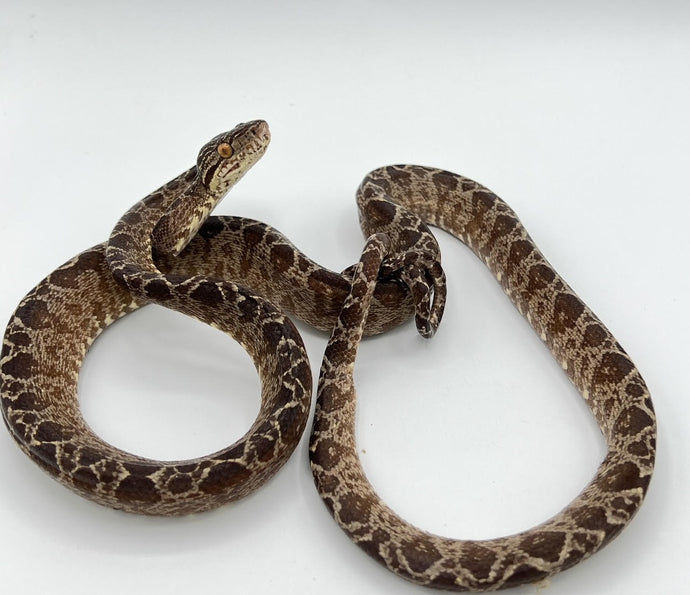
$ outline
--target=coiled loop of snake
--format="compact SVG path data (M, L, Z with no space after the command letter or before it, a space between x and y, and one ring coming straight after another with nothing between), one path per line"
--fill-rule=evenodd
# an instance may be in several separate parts
M196 165L133 206L116 225L109 241L79 254L40 282L22 301L8 323L0 359L0 372L3 418L16 442L32 460L72 490L101 504L143 514L176 515L202 511L245 496L272 476L285 462L300 439L309 414L312 383L308 358L298 331L282 311L286 309L321 329L331 329L350 287L349 277L329 271L304 256L279 232L260 222L235 217L209 218L210 210L265 152L270 136L265 121L251 121L214 138L201 149ZM87 351L98 335L118 318L147 303L156 303L197 318L226 332L241 343L254 360L261 380L261 408L255 423L238 442L216 453L188 461L155 461L119 450L98 437L82 418L77 397L78 372ZM406 272L402 282L393 275L378 285L367 332L381 332L410 318L418 299L420 329L428 335L438 322L443 292L423 279L434 298L434 308L417 285L412 293L404 283L413 283L414 272ZM427 240L428 229L421 236L427 248L435 242ZM420 271L435 261L427 255Z
M385 250L385 245L372 245L357 269L350 294L332 334L323 359L310 444L311 467L319 494L339 526L365 552L402 578L430 587L456 591L491 591L538 581L565 569L592 555L618 535L640 508L649 485L655 462L656 424L651 398L639 371L610 332L572 290L543 257L514 212L502 199L472 180L446 171L413 165L383 167L368 174L359 189L359 201L379 196L406 206L431 225L441 227L468 245L493 273L511 300L539 335L587 402L605 437L608 452L592 480L568 506L552 518L520 534L485 540L461 540L432 535L412 526L390 509L375 492L362 468L355 439L356 394L353 376L356 355L376 279L378 259L371 255Z

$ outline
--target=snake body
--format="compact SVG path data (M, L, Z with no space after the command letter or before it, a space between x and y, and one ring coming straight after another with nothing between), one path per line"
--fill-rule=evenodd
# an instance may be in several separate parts
M649 484L655 460L656 424L651 398L640 373L616 339L547 262L511 208L496 195L470 179L443 170L401 164L375 170L366 177L358 192L360 201L379 195L411 209L428 223L448 231L469 246L495 276L511 300L548 347L587 402L605 437L608 452L592 480L575 500L553 518L521 534L489 540L456 540L429 534L407 523L381 501L365 476L355 443L355 388L352 374L357 350L376 278L376 265L386 247L374 242L360 267L324 355L310 445L311 466L317 489L337 523L359 547L399 576L425 586L456 591L489 591L535 582L571 566L599 550L623 529L640 507Z
M264 152L270 139L266 123L254 120L212 139L200 152L196 165L136 204L118 221L109 240L81 253L51 273L22 300L7 326L0 358L2 417L19 447L62 484L103 505L143 514L176 515L206 510L250 493L274 474L293 451L307 422L311 390L311 373L301 337L283 311L290 312L319 329L333 330L323 361L310 447L311 466L319 493L341 528L365 551L402 577L430 587L459 590L493 590L538 580L577 563L610 541L636 513L646 492L654 464L655 418L647 388L634 365L610 333L546 262L511 209L498 197L469 179L440 170L409 165L384 167L367 175L357 194L360 222L368 240L359 263L342 273L331 272L305 256L278 231L260 222L236 217L208 217L215 205ZM438 247L426 224L441 227L465 242L485 263L585 397L607 440L608 452L595 477L578 498L556 517L522 534L486 541L458 541L431 535L410 526L379 499L366 479L357 455L354 432L355 394L352 372L361 335L383 332L415 315L418 331L430 337L440 321L445 301L445 280ZM219 452L189 461L158 462L122 451L96 437L80 414L77 395L78 372L87 350L101 332L120 317L148 303L158 303L213 325L237 339L253 358L261 380L262 405L256 421L241 440Z
M178 515L202 511L245 496L271 477L290 456L306 426L312 390L311 370L300 335L282 310L291 311L321 329L331 329L350 288L349 276L327 270L305 256L273 227L238 217L208 218L212 208L266 150L270 137L266 123L255 120L214 138L202 148L196 165L134 205L116 225L110 239L74 257L49 275L27 294L11 317L4 336L0 368L3 419L20 448L41 467L72 490L103 505L132 512L156 515ZM254 424L242 438L228 448L193 460L162 462L127 453L101 440L87 425L80 412L77 391L79 369L91 344L105 328L131 311L153 302L199 319L230 334L243 345L255 362L261 381L261 409ZM392 276L378 286L367 332L379 333L408 319L415 312L415 301L406 284ZM426 229L423 244L427 249L434 238Z

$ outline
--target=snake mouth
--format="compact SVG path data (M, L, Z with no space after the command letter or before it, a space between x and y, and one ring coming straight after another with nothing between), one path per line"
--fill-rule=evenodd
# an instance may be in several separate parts
M230 173L242 169L247 170L264 154L270 142L270 131L267 123L263 120L255 120L236 126L231 133L232 141L231 141L234 153L233 157L224 162L225 167L221 167L221 173Z
M249 122L237 125L230 134L233 136L232 144L236 152L255 153L259 153L263 154L271 140L270 130L267 122L263 120L254 120Z
M267 122L263 120L255 120L247 124L252 127L251 128L253 134L254 134L262 141L266 143L270 142L271 136L269 127Z

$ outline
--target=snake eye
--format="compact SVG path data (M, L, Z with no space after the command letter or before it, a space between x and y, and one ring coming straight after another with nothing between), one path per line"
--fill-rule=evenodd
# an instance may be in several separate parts
M217 151L220 156L224 158L228 158L232 156L233 152L232 146L228 143L225 142L218 145Z

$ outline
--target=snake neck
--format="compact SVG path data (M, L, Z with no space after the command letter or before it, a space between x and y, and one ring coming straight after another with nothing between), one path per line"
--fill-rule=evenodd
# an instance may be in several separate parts
M193 182L180 194L172 202L153 228L151 235L151 241L152 249L156 254L176 256L185 248L229 189L225 189L222 193L213 193L204 186L197 175Z

